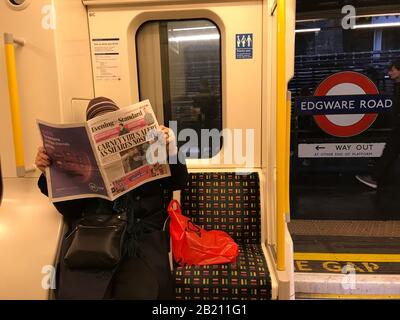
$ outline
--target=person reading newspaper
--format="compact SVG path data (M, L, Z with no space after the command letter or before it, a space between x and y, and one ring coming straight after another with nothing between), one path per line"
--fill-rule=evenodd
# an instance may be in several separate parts
M56 299L173 299L174 295L173 283L168 258L168 240L163 229L168 214L162 207L162 192L163 188L174 190L182 189L186 184L188 175L186 165L181 163L170 164L171 176L146 183L139 187L130 191L113 201L97 198L86 198L66 201L54 202L54 205L63 216L68 228L67 232L63 239L59 254L60 258L56 274ZM69 268L63 260L66 252L66 240L83 213L106 211L113 215L124 205L128 216L127 230L125 234L123 249L123 257L119 265L111 270L73 269ZM87 120L91 119L104 113L119 110L118 106L110 98L98 97L90 101L87 108ZM52 161L44 148L40 147L37 153L35 164L43 172L38 181L38 185L43 195L48 195L45 173L46 168L52 165ZM177 152L175 137L172 131L168 128L160 125L161 135L166 141L168 153L173 153Z

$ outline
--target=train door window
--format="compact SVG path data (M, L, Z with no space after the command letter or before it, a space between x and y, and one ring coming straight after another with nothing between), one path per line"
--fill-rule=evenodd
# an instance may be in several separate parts
M160 122L168 125L170 121L177 121L177 132L186 129L194 130L199 138L195 143L193 139L178 142L178 147L185 145L184 153L190 158L209 158L217 154L223 145L220 138L217 144L211 137L208 144L200 141L202 129L213 129L222 130L221 70L221 50L220 33L216 25L207 19L188 20L150 21L141 25L136 35L137 58L140 100L149 99Z
M291 149L293 153L292 170L292 203L293 219L370 219L392 219L394 213L398 212L398 201L390 195L392 187L396 187L397 169L394 162L387 175L387 197L383 200L372 199L364 196L363 187L356 179L356 175L373 175L382 151L377 152L379 144L382 148L392 138L394 113L376 109L377 116L364 131L360 130L346 136L339 133L343 128L356 128L365 115L348 112L338 115L325 114L329 126L335 127L333 132L316 120L315 114L293 113L292 122L292 142ZM376 6L357 8L357 13L352 20L345 20L338 3L336 14L332 11L309 11L297 12L295 47L295 70L294 77L289 86L294 102L302 101L306 96L319 95L316 89L324 85L330 87L324 94L338 96L336 101L340 101L341 97L366 93L361 84L356 84L362 79L380 94L396 98L395 83L388 75L390 63L400 58L400 15L398 11L391 12L385 6L379 7L376 0ZM334 85L326 80L333 75L338 79L342 71L352 71L363 75L368 78L352 76L351 82L345 79ZM345 148L341 149L341 143L346 143L349 149L356 147L356 152L346 152ZM304 152L304 146L315 146L314 152ZM330 146L334 148L333 152L327 151ZM364 143L368 147L363 147L360 143ZM324 204L321 211L320 203Z
M294 100L302 96L313 95L314 91L322 81L332 74L343 71L353 71L363 74L373 81L380 93L391 95L393 91L393 83L388 76L388 66L391 61L398 59L400 52L400 44L397 40L400 34L400 15L396 13L381 13L371 9L370 15L366 12L355 19L353 28L343 28L342 23L343 16L335 17L328 15L324 18L323 14L319 14L318 18L306 20L297 21L296 25L295 62L295 74L290 86ZM351 158L338 159L333 157L324 159L300 159L300 170L325 170L328 166L340 170L358 172L362 167L366 172L376 161L377 157ZM336 142L337 138L322 131L315 122L313 117L307 116L295 116L292 121L293 131L298 143L319 143ZM381 113L369 129L356 136L347 138L347 142L358 142L362 138L366 141L385 142L391 129L392 118L390 113ZM315 163L319 168L309 165ZM343 114L343 118L349 116Z

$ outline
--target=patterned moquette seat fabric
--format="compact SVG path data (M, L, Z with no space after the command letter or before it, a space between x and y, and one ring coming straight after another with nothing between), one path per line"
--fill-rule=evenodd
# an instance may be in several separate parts
M232 173L191 173L187 188L182 191L181 199L183 214L191 218L194 223L208 230L222 230L228 233L239 245L239 255L235 263L218 265L175 267L174 274L176 287L175 291L177 299L203 300L212 299L245 299L254 300L271 299L271 283L266 261L261 248L261 227L259 181L258 174L254 173L243 175Z

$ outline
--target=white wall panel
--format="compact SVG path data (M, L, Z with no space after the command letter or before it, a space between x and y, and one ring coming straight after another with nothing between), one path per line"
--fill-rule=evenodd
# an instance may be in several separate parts
M255 1L227 2L218 3L186 4L162 6L158 5L144 6L88 7L90 32L90 39L119 38L120 66L120 80L94 80L96 95L102 95L113 98L121 107L139 101L135 45L135 34L140 25L146 21L164 19L177 19L208 18L218 25L221 32L222 56L222 90L223 112L223 128L229 128L254 129L255 145L254 165L259 168L261 164L261 84L262 62L262 1ZM235 59L235 42L237 33L253 33L253 59ZM187 165L194 168L209 166L206 162L199 160L190 160ZM240 167L240 165L224 165L214 165L220 167ZM94 61L92 42L92 61Z

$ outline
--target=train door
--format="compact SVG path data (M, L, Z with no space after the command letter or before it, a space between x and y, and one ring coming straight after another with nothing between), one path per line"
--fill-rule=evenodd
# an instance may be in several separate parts
M368 102L371 113L362 112L336 107L337 112L317 111L316 105L324 106L322 100L327 99L342 106L345 99L353 100L358 94L362 101L375 97L387 106L392 105L391 98L396 99L396 82L389 75L391 64L399 58L399 45L397 39L400 22L398 9L378 1L363 5L350 0L345 7L333 2L327 7L317 6L301 3L297 7L295 75L290 85L295 109L292 120L292 221L290 225L295 251L296 290L304 297L367 297L397 298L399 273L399 252L400 231L399 227L398 174L399 163L393 163L381 178L378 188L373 183L368 186L358 181L374 175L385 145L391 141L393 113L386 108L377 108L378 103ZM309 102L308 107L301 109L300 104Z
M218 5L212 3L169 5L161 6L147 5L141 1L125 6L105 6L91 5L91 1L84 1L88 6L88 12L93 64L95 94L109 96L123 106L148 97L159 117L166 123L172 119L193 126L197 121L198 128L206 129L226 127L254 130L254 167L260 167L261 116L262 26L262 1L246 1L241 3L225 1ZM212 90L212 111L201 110L201 95L204 90ZM238 44L249 48L249 58L240 59L235 52L238 41L244 41ZM198 120L208 112L214 112L215 123L206 123ZM192 155L199 160L190 162L191 166L202 167L200 158L209 158L209 155ZM225 167L240 167L244 164L226 162ZM167 41L169 45L160 47L156 40ZM156 79L153 87L149 88L148 79ZM195 148L191 148L192 153L196 153ZM213 150L214 155L220 151ZM188 103L193 100L195 105ZM104 1L112 4L113 1Z

